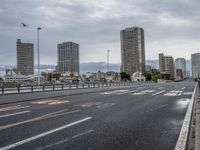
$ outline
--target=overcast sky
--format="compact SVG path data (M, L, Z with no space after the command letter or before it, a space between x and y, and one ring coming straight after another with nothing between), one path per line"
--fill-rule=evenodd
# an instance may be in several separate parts
M73 41L80 44L80 62L91 62L106 61L106 51L107 49L111 50L110 55L110 61L113 63L121 63L120 48L120 30L121 30L127 27L136 26L142 27L145 32L146 59L158 59L158 53L163 52L167 55L171 55L175 58L180 57L185 57L186 59L190 59L191 53L200 52L200 0L1 0L0 9L0 64L16 64L16 39L21 38L23 42L29 42L34 43L35 51L35 64L37 59L36 50L36 29L39 25L42 29L40 33L41 41L41 63L46 64L56 64L57 58L57 44L66 41ZM28 27L24 28L22 27L21 22L28 24Z

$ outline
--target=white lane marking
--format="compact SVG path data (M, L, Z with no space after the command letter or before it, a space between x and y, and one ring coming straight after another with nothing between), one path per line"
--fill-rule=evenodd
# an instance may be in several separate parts
M166 91L167 90L162 90L162 91L152 94L152 96L154 96L162 93Z
M116 95L121 95L131 93L138 91L136 90L132 91L128 91L121 93L120 93Z
M60 127L49 131L45 132L29 138L15 143L4 147L0 148L0 150L6 150L11 149L24 144L29 142L43 137L58 131L62 130L66 128L68 128L75 125L86 121L92 119L92 117L89 117L82 119L71 123Z
M159 90L164 89L164 87L160 87L158 88Z
M187 87L183 87L181 89L183 90Z
M184 91L179 91L173 90L163 95L164 96L181 96L183 92Z
M89 130L87 131L86 131L82 133L80 133L71 137L72 138L68 138L64 140L59 141L53 144L48 145L43 147L40 147L34 150L42 150L51 148L51 147L59 145L67 142L71 140L85 135L91 133L95 131L93 130Z
M192 92L183 92L183 95L192 95L194 93Z
M117 90L113 91L109 91L101 93L99 93L105 95L112 94L113 94L125 92L130 91L128 90Z
M116 104L112 103L104 103L106 104L98 105L95 107L99 109L104 109L112 106Z
M145 95L146 94L155 92L155 90L143 90L145 91L137 92L133 93L133 95Z
M165 105L162 105L158 107L159 109L165 107L169 105L167 104L163 104Z
M0 116L0 118L5 118L6 117L18 115L26 113L29 113L31 111L24 111L20 112L9 114L4 115Z

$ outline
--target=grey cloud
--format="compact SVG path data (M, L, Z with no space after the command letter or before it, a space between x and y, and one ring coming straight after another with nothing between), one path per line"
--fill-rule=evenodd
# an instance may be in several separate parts
M200 14L199 10L200 2L196 0L191 1L187 0L133 0L97 0L93 1L89 0L75 0L71 1L67 0L33 0L2 0L0 8L0 28L1 32L0 39L0 51L2 55L0 55L0 63L6 64L15 63L16 59L15 55L16 47L15 43L17 38L22 38L23 41L28 42L32 42L36 45L36 29L38 26L42 26L41 37L41 47L42 63L55 64L56 62L56 49L57 43L70 40L80 43L81 60L82 62L91 61L102 61L105 56L105 49L111 49L114 57L110 60L114 62L120 62L120 40L119 33L121 29L131 26L140 26L144 28L146 36L146 44L147 58L156 59L157 55L150 52L159 53L158 47L154 47L156 42L161 48L163 43L167 43L170 45L162 48L174 50L178 47L180 49L188 49L200 46L197 41L200 39L200 36L197 31L200 30L198 23ZM27 29L20 26L20 22L24 22L30 25ZM188 44L183 47L180 43L187 40ZM184 50L187 54L186 58L189 58L191 52ZM178 52L175 52L170 55L178 56ZM173 46L169 43L177 43ZM9 58L5 58L5 56L10 56Z

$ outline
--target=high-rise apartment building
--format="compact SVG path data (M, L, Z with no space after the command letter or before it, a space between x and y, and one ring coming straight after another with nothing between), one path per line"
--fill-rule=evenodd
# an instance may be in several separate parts
M186 60L183 58L177 58L175 61L175 71L181 69L182 71L182 77L185 78L186 76Z
M195 78L200 78L200 53L196 53L191 55L192 69L192 77Z
M134 72L140 72L144 74L145 70L145 46L144 35L144 31L142 28L138 27L132 27L124 29L120 32L121 42L121 71L124 72L125 72L132 76Z
M161 74L163 73L166 74L170 74L170 78L173 79L174 79L174 61L172 56L163 56L165 55L161 53L160 55L159 53L159 66Z
M16 44L17 50L17 68L21 73L23 75L29 75L34 74L34 55L33 44L31 43L22 43L20 39L18 39Z
M57 55L58 59L57 64L57 68L59 72L66 72L79 73L79 44L72 42L71 42L67 41L69 42L64 42L60 44L57 45Z

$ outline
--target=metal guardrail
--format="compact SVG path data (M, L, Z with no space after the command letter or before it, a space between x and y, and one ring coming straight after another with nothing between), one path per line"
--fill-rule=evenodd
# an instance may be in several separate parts
M151 82L106 82L104 83L86 83L68 84L57 84L49 85L31 86L20 86L13 88L9 88L3 87L5 86L0 87L0 95L13 94L28 93L39 92L56 91L64 90L77 89L94 88L100 87L117 86L126 86L136 84L149 83L153 83Z
M197 97L199 90L199 86L198 82L197 82L194 89L191 99L191 100L188 107L183 123L180 134L179 135L179 136L178 140L176 144L175 150L187 150L188 143L190 130L191 126L192 117L194 105L197 98Z

